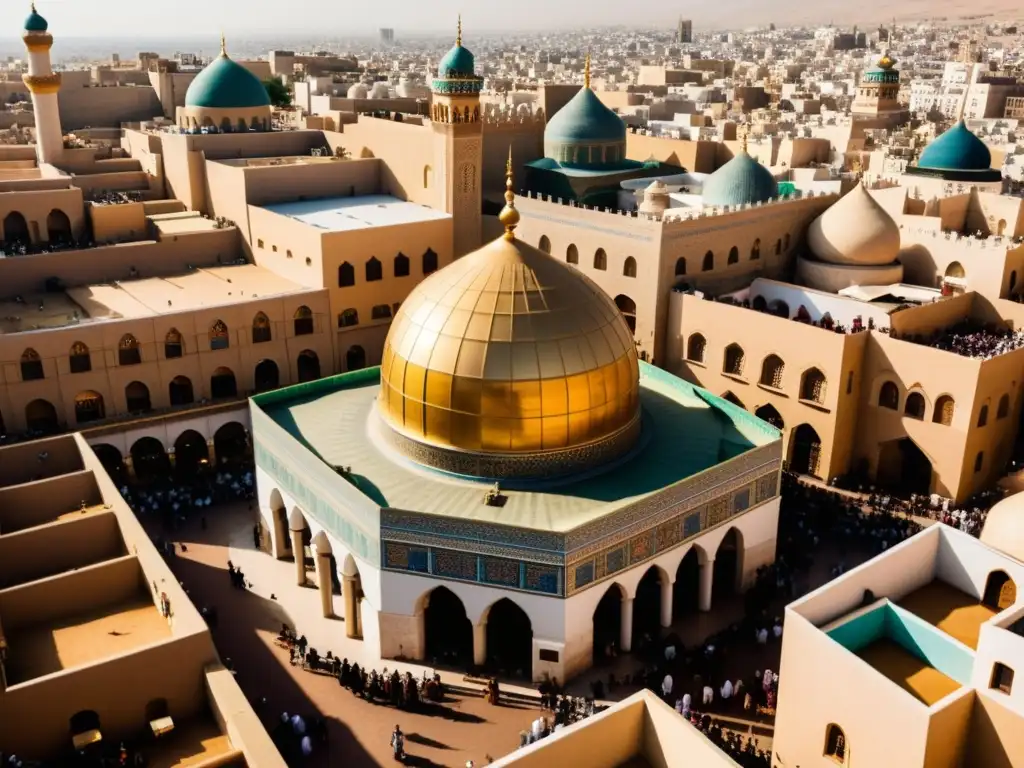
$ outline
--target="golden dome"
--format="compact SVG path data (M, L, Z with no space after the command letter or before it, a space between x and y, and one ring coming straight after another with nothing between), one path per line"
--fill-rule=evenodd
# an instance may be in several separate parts
M549 475L599 464L629 449L639 430L639 372L634 340L615 304L599 287L574 269L514 237L515 210L510 202L505 214L506 234L430 276L413 290L396 315L384 347L378 408L403 450L422 463L465 474L488 477Z

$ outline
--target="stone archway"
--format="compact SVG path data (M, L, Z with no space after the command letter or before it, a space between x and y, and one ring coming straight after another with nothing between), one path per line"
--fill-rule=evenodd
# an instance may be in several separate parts
M645 650L648 640L654 641L660 636L660 628L671 625L672 595L671 582L666 572L656 564L648 568L637 585L633 608L632 649L639 651Z
M593 626L593 663L597 665L609 660L619 652L625 652L629 649L622 649L622 606L626 598L626 591L617 583L613 582L607 588L594 610L592 618Z
M215 432L213 441L214 445L214 453L217 464L241 465L245 463L249 453L249 443L247 430L241 423L233 421L223 425Z
M174 445L175 459L175 470L180 477L189 478L195 477L209 462L209 451L206 439L197 430L185 430L176 440Z
M487 610L481 620L486 623L485 635L486 643L485 666L487 670L501 676L532 680L533 638L532 623L527 613L516 603L508 598L501 598Z
M792 432L790 437L789 458L789 468L793 473L818 476L820 471L821 441L815 429L808 424L804 423L796 427Z
M982 601L984 605L997 611L1001 611L1012 606L1016 602L1017 592L1015 581L1004 571L996 569L988 575Z
M433 664L465 669L472 661L473 653L473 627L467 616L464 604L458 596L446 587L438 585L425 596L424 615L424 638L425 660Z
M105 444L96 444L91 446L94 453L100 461L104 469L119 487L127 480L122 453L113 445Z
M146 482L168 477L171 471L170 460L162 443L154 437L142 437L132 445L130 451L135 477L142 482Z
M700 567L700 557L696 547L691 546L677 567L675 581L673 587L673 619L677 620L689 614L697 612L699 608Z
M729 529L719 546L714 559L712 588L713 600L729 597L740 592L742 587L743 559L744 547L742 533L734 527Z

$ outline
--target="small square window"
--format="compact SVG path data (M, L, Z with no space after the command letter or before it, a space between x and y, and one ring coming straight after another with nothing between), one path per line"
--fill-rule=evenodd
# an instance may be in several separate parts
M989 688L994 690L998 690L1007 695L1011 694L1014 675L1014 670L1003 664L998 662L994 664L991 678Z
M539 649L539 660L547 662L558 663L559 659L559 653L557 650L549 649Z

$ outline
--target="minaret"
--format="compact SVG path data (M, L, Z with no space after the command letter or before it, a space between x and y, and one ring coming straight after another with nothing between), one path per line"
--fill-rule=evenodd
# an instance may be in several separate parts
M431 115L435 138L435 176L439 192L438 206L454 218L454 255L458 257L479 248L482 234L481 196L482 182L482 131L480 111L480 94L484 79L476 75L474 55L462 45L462 27L460 16L455 46L443 57L432 83L432 100Z
M29 73L23 76L23 81L31 92L34 110L37 156L39 164L56 162L63 155L63 138L58 105L58 94L61 84L61 75L51 70L50 51L53 42L46 20L37 13L34 2L25 24L23 37L28 53Z

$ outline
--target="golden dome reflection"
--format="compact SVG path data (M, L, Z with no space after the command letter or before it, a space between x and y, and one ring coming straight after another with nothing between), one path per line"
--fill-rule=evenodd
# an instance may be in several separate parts
M461 258L423 281L402 305L393 322L384 347L378 406L387 423L403 436L415 442L413 459L444 468L453 468L451 459L435 460L438 452L492 457L474 460L463 455L454 463L468 474L491 476L550 474L606 460L629 449L639 429L639 370L633 337L612 300L584 275L514 237L512 215L506 215L506 235ZM499 454L510 460L527 454L533 459L523 471L506 461L491 461ZM585 455L581 461L565 457L571 451ZM545 468L547 453L559 456Z

